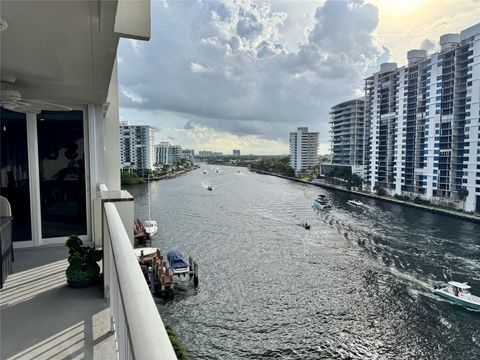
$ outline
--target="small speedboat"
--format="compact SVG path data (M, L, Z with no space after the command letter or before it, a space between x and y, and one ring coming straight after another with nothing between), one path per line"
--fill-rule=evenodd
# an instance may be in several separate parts
M190 265L185 259L182 253L178 251L170 251L167 255L167 260L171 269L172 269L173 274L185 274L190 272Z
M450 281L447 283L439 283L435 284L434 289L434 293L447 299L455 303L475 310L480 311L480 297L471 294L470 291L471 287L466 283L462 283L454 281Z
M357 206L361 206L365 205L360 201L356 200L348 200L347 203L353 205Z
M212 186L209 186L208 185L207 190L212 191L212 189L213 191Z
M148 221L144 221L143 223L147 237L150 239L151 239L157 234L158 230L157 222L154 220L146 220Z
M303 227L308 230L310 229L310 225L306 223L301 225L303 226Z

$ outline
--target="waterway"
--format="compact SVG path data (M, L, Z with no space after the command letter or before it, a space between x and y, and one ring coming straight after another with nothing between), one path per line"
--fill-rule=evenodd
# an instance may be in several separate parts
M437 297L429 290L434 282L442 280L442 270L450 269L456 281L468 281L474 294L480 295L480 225L446 216L340 192L331 191L279 178L252 173L245 168L221 167L217 173L214 168L205 165L200 169L170 180L151 182L151 215L158 223L160 230L153 244L166 251L177 249L199 261L200 285L196 290L187 279L177 282L174 300L155 299L164 322L173 325L192 359L423 359L480 359L480 313L468 310ZM142 219L148 216L148 196L146 184L127 188L135 198L135 214ZM331 211L318 212L312 209L313 199L324 193L333 207ZM365 202L365 207L356 207L346 203L349 198ZM296 225L303 222L311 224L310 231Z

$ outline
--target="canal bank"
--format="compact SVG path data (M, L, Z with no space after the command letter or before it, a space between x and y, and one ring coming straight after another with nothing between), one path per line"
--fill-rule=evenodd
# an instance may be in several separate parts
M389 197L381 196L375 194L359 191L351 190L338 186L330 184L307 181L296 178L258 170L250 169L250 171L264 175L274 176L306 184L324 188L332 190L336 190L361 196L394 203L410 207L450 216L458 218L463 220L480 223L480 216L468 213L463 213L458 211L439 208L405 201Z
M193 165L193 166L187 169L176 171L170 174L165 175L161 176L150 176L150 180L154 181L161 180L172 179L189 172L192 171L196 170L201 167L197 165Z

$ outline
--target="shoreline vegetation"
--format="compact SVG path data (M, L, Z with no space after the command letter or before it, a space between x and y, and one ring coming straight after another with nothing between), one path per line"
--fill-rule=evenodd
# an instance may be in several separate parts
M169 338L178 360L189 360L188 354L185 348L182 346L174 329L171 325L167 325L165 328L169 337Z
M330 184L319 179L314 179L312 182L311 177L296 178L298 177L289 176L269 171L260 170L253 167L248 168L254 172L261 174L279 177L298 182L319 187L346 192L362 196L381 200L428 211L446 215L474 222L480 222L480 216L457 209L447 207L428 203L425 201L420 202L413 200L408 200L404 197L397 196L393 197L381 194L378 194L357 190L348 189L347 187L338 185Z
M156 181L160 180L171 179L188 172L198 169L201 166L195 165L190 166L190 167L178 170L158 171L150 173L150 181ZM142 184L147 182L147 176L142 176L134 172L121 172L121 186L128 185L133 185Z

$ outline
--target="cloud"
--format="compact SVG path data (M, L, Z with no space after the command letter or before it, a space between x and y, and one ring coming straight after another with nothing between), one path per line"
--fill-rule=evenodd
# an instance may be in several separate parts
M427 51L427 53L432 53L436 51L437 51L438 47L436 43L433 41L429 39L424 39L426 40L423 40L419 48Z
M328 111L332 105L358 95L362 88L365 75L390 57L389 49L381 46L373 35L379 20L377 8L360 0L346 1L327 0L306 20L302 40L295 48L284 31L285 24L291 27L288 18L289 7L285 5L286 12L282 10L282 3L256 3L250 0L217 2L199 0L194 2L168 2L168 6L152 1L152 40L140 46L136 43L122 41L120 48L120 107L155 112L160 111L178 115L185 125L183 130L191 131L192 123L190 119L194 119L196 126L235 136L248 138L258 145L258 139L280 143L287 149L288 132L298 126L308 126L313 130L319 130L321 142L328 142Z

